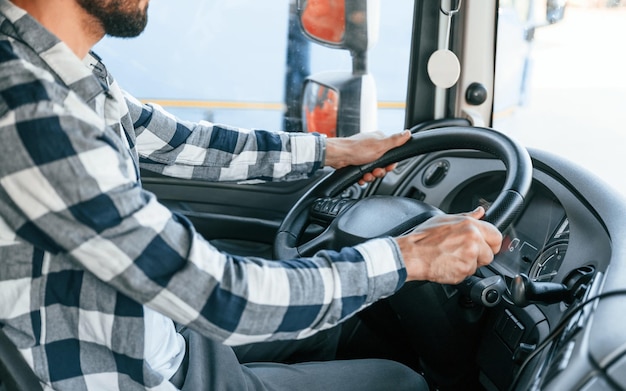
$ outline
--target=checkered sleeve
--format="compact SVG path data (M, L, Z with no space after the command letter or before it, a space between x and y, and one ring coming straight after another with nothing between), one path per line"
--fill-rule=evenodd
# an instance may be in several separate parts
M139 185L132 157L120 137L71 91L63 91L63 99L50 99L51 95L59 96L59 86L52 80L22 74L23 82L17 87L2 90L0 123L0 212L3 237L29 243L41 250L54 254L66 254L76 265L137 302L142 303L181 323L189 325L203 334L233 344L281 338L300 338L335 324L364 306L396 290L405 277L403 264L393 239L378 239L358 247L335 252L326 251L310 258L279 261L236 257L221 253L201 237L184 217L172 213ZM182 160L179 152L173 160Z
M305 179L324 164L324 138L317 134L292 133L254 129L253 130L209 123L205 121L194 123L183 121L174 117L155 104L143 104L126 93L126 100L137 136L136 144L143 168L166 175L183 178L203 179L217 181L240 181L252 179L267 181Z

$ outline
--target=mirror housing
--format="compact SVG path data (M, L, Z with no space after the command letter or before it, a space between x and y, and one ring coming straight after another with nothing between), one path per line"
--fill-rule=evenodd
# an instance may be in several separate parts
M302 128L304 132L316 132L331 137L346 137L357 133L377 130L377 103L375 82L370 74L354 75L348 72L325 72L308 77L304 83L302 97Z
M358 53L364 52L375 45L378 39L380 6L379 0L297 0L298 17L302 31L310 40L329 47L349 50Z

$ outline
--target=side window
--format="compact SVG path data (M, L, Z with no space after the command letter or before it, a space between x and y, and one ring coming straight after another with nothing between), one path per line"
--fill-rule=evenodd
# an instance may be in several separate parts
M139 38L124 40L106 37L95 49L121 86L140 100L156 102L175 115L191 120L206 120L238 126L264 128L278 128L282 120L288 29L289 0L256 1L252 0L233 1L211 0L175 0L150 2L147 28Z
M589 169L626 195L626 182L621 179L626 161L626 134L623 119L623 112L626 105L626 57L623 50L626 33L626 8L624 1L567 1L561 21L550 25L540 20L527 22L525 29L516 29L512 9L513 1L502 1L501 5L511 5L500 9L496 66L496 82L493 126L514 136L527 146L553 151ZM542 1L536 0L530 4L549 6L558 1L552 0Z
M378 117L380 129L385 132L396 132L405 128L405 107L407 88L413 18L414 0L381 0L381 26L380 39L378 45L372 49L370 57L371 71L377 81L377 87L379 103Z
M526 102L528 90L529 75L532 64L531 58L532 38L529 34L532 28L532 20L529 20L531 2L527 1L504 0L500 2L498 14L497 40L496 71L494 102L494 117L498 118L505 115L519 106L523 106Z
M181 0L174 2L152 2L150 6L148 28L139 38L128 40L106 38L94 48L122 87L141 100L158 103L177 116L191 120L206 120L238 126L282 130L298 129L288 119L299 121L294 115L300 112L299 102L294 99L294 89L306 75L329 70L348 70L352 67L349 53L308 42L298 32L288 27L294 23L295 0L277 0L267 1L243 0L235 2L216 0ZM396 0L392 2L381 1L381 19L379 43L369 53L369 70L376 79L379 105L378 128L390 132L401 130L404 125L404 106L409 59L413 0ZM298 72L293 72L292 66L298 66Z

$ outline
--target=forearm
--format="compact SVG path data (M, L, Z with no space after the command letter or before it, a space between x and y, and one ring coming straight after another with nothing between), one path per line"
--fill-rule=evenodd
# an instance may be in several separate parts
M143 221L149 216L152 224L148 227L129 225L123 235L116 229L82 245L70 253L80 264L127 296L156 310L180 323L185 324L206 336L234 345L266 340L303 338L318 331L335 325L378 299L391 295L404 282L406 275L396 250L389 239L373 241L341 252L320 252L315 257L285 261L271 261L255 258L232 257L215 249L182 220L175 221L156 203L134 215L132 220ZM164 227L161 231L154 231L153 225ZM103 248L116 249L102 252Z
M128 107L135 127L136 136L136 146L143 168L170 176L215 181L240 181L254 179L270 181L305 179L323 165L325 150L324 140L317 135L302 133L292 133L245 129L214 124L207 122L193 123L179 120L164 112L158 105L143 105L127 96Z

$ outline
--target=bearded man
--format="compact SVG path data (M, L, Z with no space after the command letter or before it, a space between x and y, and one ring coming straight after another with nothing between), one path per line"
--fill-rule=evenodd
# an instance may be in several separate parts
M407 131L387 137L377 134L330 140L318 135L246 130L212 124L195 124L173 118L158 106L140 103L118 86L91 48L106 34L123 37L140 35L146 25L148 0L0 0L0 297L0 326L24 357L45 389L72 390L153 390L382 389L392 381L395 389L426 389L422 377L405 366L386 360L333 361L287 365L275 363L245 364L245 352L237 356L231 346L311 335L333 326L360 309L395 292L407 279L455 283L491 261L501 242L500 232L480 219L485 211L436 217L404 237L376 239L339 252L323 251L305 260L309 268L295 268L290 260L278 262L232 256L218 251L200 236L185 218L166 209L139 184L139 165L165 174L207 180L291 180L305 178L324 165L336 168L367 163L409 140ZM282 324L301 324L301 308L318 311L313 321L297 330L282 330ZM367 182L384 175L387 169L377 169L362 178Z

